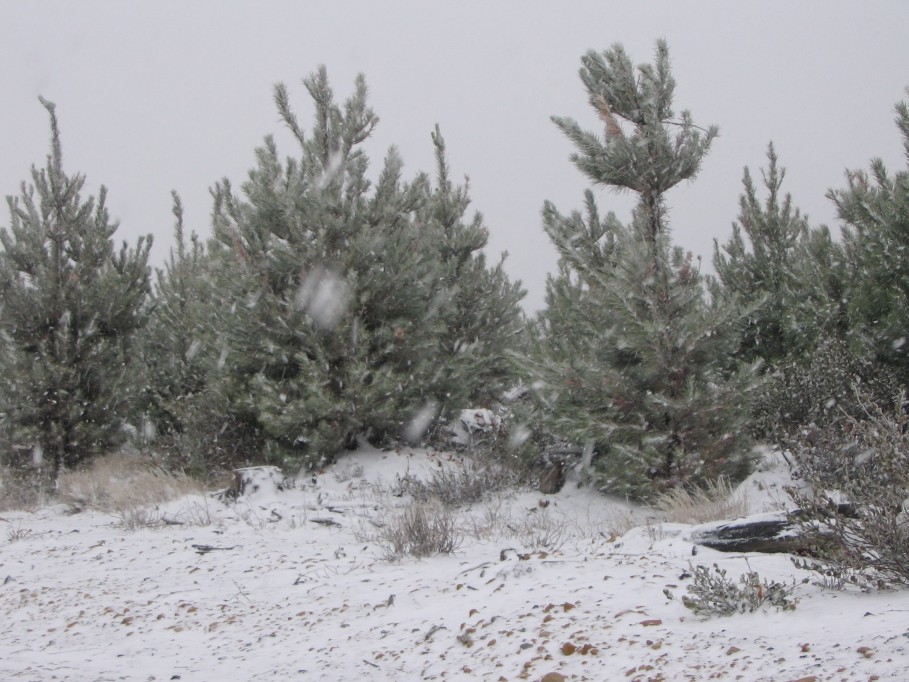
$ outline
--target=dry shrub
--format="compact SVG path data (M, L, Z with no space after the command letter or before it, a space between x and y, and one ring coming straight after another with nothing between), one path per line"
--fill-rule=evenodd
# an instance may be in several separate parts
M68 504L76 509L91 508L109 512L122 512L161 503L187 495L202 492L200 485L185 474L169 472L155 465L153 461L140 459L138 454L118 453L97 458L85 468L64 473L58 480L58 494L61 502Z
M455 512L438 502L416 502L404 510L401 514L390 519L378 532L378 540L385 550L386 558L390 560L396 560L406 556L423 557L439 554L451 554L461 545L462 535L458 527Z
M572 534L564 518L557 518L546 509L536 509L519 520L506 523L507 535L520 542L527 549L554 551L560 549Z
M686 488L680 487L668 491L659 496L654 503L655 508L664 513L666 522L675 523L698 524L713 521L737 518L748 514L747 496L743 493L737 493L727 479L721 478L702 487Z
M795 464L794 476L803 483L802 487L789 489L790 496L801 511L801 530L813 543L813 558L797 561L800 567L818 571L827 585L851 583L867 589L878 589L898 585L909 585L909 447L909 417L904 410L903 400L892 412L886 412L870 400L865 400L865 415L861 419L851 416L827 428L808 431L793 453Z
M893 375L872 358L858 353L843 340L828 337L803 358L783 364L770 374L757 398L749 428L761 440L778 444L788 451L798 444L801 432L810 425L826 428L840 424L848 417L862 419L865 411L865 403L870 400L879 405L888 405L899 388L899 383Z
M0 466L0 511L17 510L30 511L42 506L48 501L48 496L45 490L46 486L44 480L30 468L18 468Z
M433 471L426 480L408 474L397 476L391 492L396 495L406 494L418 502L437 501L448 507L455 508L477 503L502 490L516 487L520 484L521 476L519 471L502 462L492 461L480 465L471 459L466 459L459 465L450 465Z

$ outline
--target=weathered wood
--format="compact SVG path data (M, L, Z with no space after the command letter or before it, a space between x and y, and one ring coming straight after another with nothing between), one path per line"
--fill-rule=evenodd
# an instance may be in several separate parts
M784 512L777 512L755 515L733 520L704 524L693 529L691 535L693 543L721 551L737 552L790 553L811 553L818 540L817 536L808 538L802 530L802 523L806 513L801 508ZM831 508L830 514L856 518L857 509L851 504L838 504L835 509Z
M744 552L789 553L801 551L807 548L806 539L798 533L798 511L764 514L727 521L705 524L692 529L691 539L694 543L724 552Z

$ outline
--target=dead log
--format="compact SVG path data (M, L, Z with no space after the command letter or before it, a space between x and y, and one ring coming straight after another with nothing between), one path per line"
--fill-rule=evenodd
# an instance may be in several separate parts
M726 552L792 553L806 549L805 538L799 535L797 518L787 511L753 516L727 521L704 524L693 529L691 533L691 542L713 549Z
M703 524L692 529L690 540L696 544L726 552L799 553L811 553L818 542L817 536L808 537L802 528L806 514L801 508L785 512L774 512L755 515L732 520ZM855 518L856 510L851 504L839 504L831 513Z

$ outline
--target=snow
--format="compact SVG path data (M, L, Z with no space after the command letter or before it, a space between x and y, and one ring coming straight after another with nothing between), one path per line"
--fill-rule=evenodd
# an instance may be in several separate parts
M346 312L350 295L350 287L340 274L328 268L319 266L312 269L305 277L297 293L296 300L297 306L306 312L317 326L324 330L332 330L340 321Z
M474 409L465 409L461 411L457 421L449 426L449 430L452 435L451 443L462 446L473 446L476 439L484 434L496 433L502 426L502 419L488 408L476 408Z
M464 528L498 516L498 529L485 534L467 533L455 555L390 561L370 533L411 502L391 493L396 476L425 476L437 469L464 465L457 455L421 450L382 452L363 448L320 474L298 479L293 490L262 487L255 494L224 505L210 496L190 496L161 506L156 514L180 524L128 531L115 516L91 510L72 515L64 505L0 515L0 616L5 624L0 644L0 679L9 680L538 680L555 671L570 680L830 680L909 679L909 592L866 594L827 591L800 581L805 576L785 555L724 554L691 544L689 525L661 523L647 512L570 483L557 495L545 496L533 491L509 492L460 512ZM796 611L769 611L708 620L697 619L681 602L693 564L724 567L733 579L751 569L763 579L798 583ZM780 469L770 465L742 484L754 512L773 511ZM643 525L618 535L617 519L644 518ZM528 529L513 534L506 526Z

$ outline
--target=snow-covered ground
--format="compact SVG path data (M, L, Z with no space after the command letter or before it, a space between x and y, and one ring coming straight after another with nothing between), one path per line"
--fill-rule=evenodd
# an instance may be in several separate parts
M700 621L682 603L692 565L718 563L734 578L752 569L768 580L800 582L803 576L785 555L728 555L700 547L694 556L690 526L646 521L644 511L631 509L570 482L560 494L508 493L459 513L465 537L455 555L389 561L376 533L410 501L387 492L396 474L421 475L433 467L459 465L456 457L421 451L386 452L368 451L351 454L322 475L299 481L296 490L256 494L227 505L205 496L187 497L164 505L154 515L184 524L127 530L123 517L90 510L68 515L65 505L0 515L0 680L134 680L138 681L357 680L909 680L909 592L863 594L827 591L810 584L798 584L796 611L766 611ZM783 497L778 488L779 472L761 471L743 485L754 512ZM635 513L645 524L618 536L613 533Z

